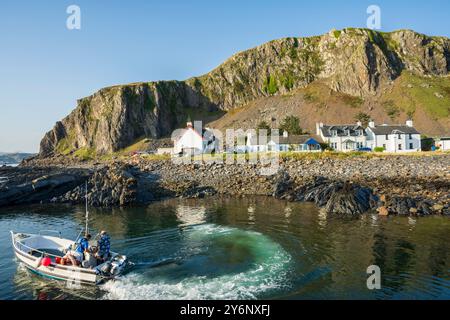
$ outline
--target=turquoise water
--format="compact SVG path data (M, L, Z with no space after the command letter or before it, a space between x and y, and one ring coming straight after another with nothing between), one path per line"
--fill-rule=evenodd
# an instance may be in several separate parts
M119 280L97 287L70 288L65 283L42 278L29 272L17 263L13 255L9 233L11 229L26 232L37 232L44 229L61 230L64 237L75 238L84 221L83 207L57 206L31 206L0 210L0 299L270 299L450 299L450 219L443 217L433 217L417 219L395 217L383 218L370 214L356 220L333 219L320 212L311 204L288 203L265 197L239 199L218 198L197 200L171 200L155 203L147 207L120 209L91 209L91 228L95 230L107 229L113 238L113 250L126 254L137 265ZM382 290L368 290L366 268L374 264L380 267L382 274Z

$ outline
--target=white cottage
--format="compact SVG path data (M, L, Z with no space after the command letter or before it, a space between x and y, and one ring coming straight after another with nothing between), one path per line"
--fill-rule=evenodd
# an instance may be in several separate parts
M356 124L342 125L325 125L322 123L316 123L316 134L321 137L324 142L328 143L331 148L337 151L341 151L346 152L358 150L358 149L367 147L367 135L365 131L360 122Z
M249 135L246 142L247 144L247 152L270 152L274 151L279 152L285 152L289 151L298 152L318 152L322 151L320 144L317 140L312 137L308 135L290 135L285 131L282 136L279 136L278 139L274 139L273 137L269 136L266 141L260 141L257 136Z
M282 136L278 137L278 141L274 141L274 139L270 139L268 143L268 150L271 151L288 152L286 151L301 152L318 152L322 151L320 144L317 140L312 137L308 135L289 135L288 132L284 131Z
M218 142L214 135L212 131L208 129L203 129L199 121L199 125L193 126L191 122L187 122L186 128L176 130L172 136L172 139L174 144L173 153L178 154L190 155L199 154L210 152L218 146Z
M413 126L413 120L408 120L405 125L376 125L373 121L369 122L369 125L366 131L367 133L367 144L372 150L377 147L383 147L386 152L412 152L421 150L421 138L420 134Z
M449 151L450 149L450 137L442 137L438 139L437 139L434 146L439 147L439 150L444 151Z

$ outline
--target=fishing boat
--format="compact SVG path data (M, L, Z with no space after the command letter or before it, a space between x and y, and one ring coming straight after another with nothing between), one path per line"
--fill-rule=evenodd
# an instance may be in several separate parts
M97 285L116 278L124 273L132 264L126 256L114 252L110 252L109 258L100 264L87 266L83 263L79 266L61 264L60 262L65 253L65 251L76 243L84 230L88 233L88 226L89 216L87 208L87 190L86 193L86 226L80 232L76 240L62 238L60 231L44 230L36 234L31 234L11 231L12 243L15 254L18 260L24 264L26 268L33 272L42 276L58 280L67 281L74 284L82 284ZM57 231L58 236L44 234ZM44 258L47 259L46 263L42 263ZM85 258L88 253L84 253Z

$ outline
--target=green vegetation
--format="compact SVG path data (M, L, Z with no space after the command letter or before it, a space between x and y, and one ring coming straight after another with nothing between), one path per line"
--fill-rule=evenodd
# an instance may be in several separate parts
M354 118L356 121L360 121L361 122L363 126L367 127L370 120L371 120L371 116L369 114L362 112L360 112L356 114Z
M56 152L57 152L63 155L68 155L72 150L72 146L70 142L68 137L66 137L58 141L58 143L56 147Z
M383 102L383 107L385 111L389 117L392 121L396 119L400 114L400 109L398 108L393 100L388 100Z
M375 147L374 150L374 152L384 152L385 150L385 148L383 147Z
M320 143L321 149L324 151L332 151L334 150L330 147L329 143L323 142L325 143Z
M133 144L117 152L117 154L129 154L133 152L140 151L144 151L148 150L150 141L148 138L140 138Z
M304 72L304 78L308 83L314 81L316 77L322 70L324 63L324 62L316 51L309 49L305 49L300 52L300 56L301 60L305 62L307 66L308 67L303 70Z
M364 99L360 97L353 96L346 94L342 94L342 99L345 104L353 108L357 108L361 106L364 102Z
M201 92L202 88L202 83L199 78L195 77L197 78L194 78L194 80L193 85L195 89L199 92Z
M152 92L147 84L145 84L141 101L141 96L139 92L134 91L132 87L128 86L124 87L123 90L123 95L128 103L129 103L133 106L135 106L139 105L142 101L144 109L150 112L153 111L156 106Z
M337 39L339 39L340 35L341 35L342 31L338 30L334 30L333 33L334 37Z
M264 82L263 89L264 93L265 92L271 95L272 95L278 92L278 86L276 78L272 75L268 76Z
M384 40L384 44L385 44L384 48L390 50L388 51L392 51L397 52L399 49L399 45L392 37L390 33L388 33L380 32L380 33ZM381 49L385 52L385 50Z
M90 148L84 147L85 148L80 148L76 150L73 154L76 157L83 161L91 160L96 158L96 152L94 148Z
M393 89L385 95L383 105L388 104L388 111L395 116L397 108L397 114L401 111L405 112L411 118L416 113L417 108L421 108L433 119L445 118L450 116L450 77L422 77L409 72L403 72L399 78L395 81ZM396 107L392 110L392 106Z
M295 82L295 77L292 71L293 70L289 70L280 76L280 82L287 90L291 90L294 86Z
M286 131L290 134L295 135L299 135L303 133L303 131L301 127L300 126L300 121L298 117L292 116L287 116L283 121L279 128L281 132Z

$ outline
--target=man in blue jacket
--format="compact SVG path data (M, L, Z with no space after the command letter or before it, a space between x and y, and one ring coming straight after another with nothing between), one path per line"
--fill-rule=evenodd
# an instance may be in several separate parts
M76 245L75 250L69 250L63 259L69 259L72 265L76 266L77 265L81 264L84 258L84 252L89 249L89 240L91 239L91 235L87 233L86 237L83 237L79 239L76 243Z
M100 237L97 244L98 248L97 258L102 259L100 260L104 261L108 259L110 255L110 238L106 231L105 232L104 230L100 232Z
M91 239L91 235L89 234L87 234L86 237L83 237L78 241L76 251L79 252L83 254L85 251L89 249L89 240Z

